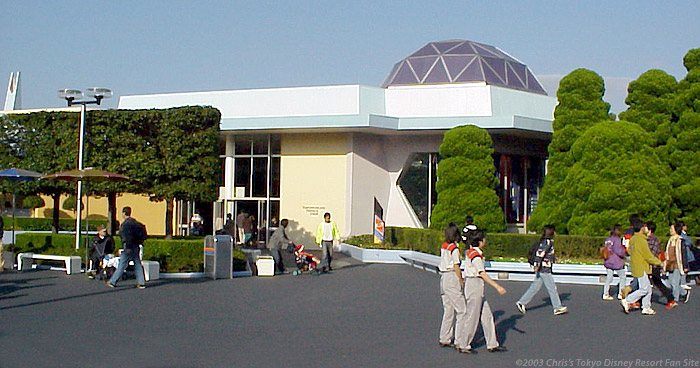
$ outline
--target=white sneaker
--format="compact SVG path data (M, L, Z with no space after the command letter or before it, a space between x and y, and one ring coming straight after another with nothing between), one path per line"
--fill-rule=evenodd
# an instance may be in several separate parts
M691 290L691 287L688 285L681 285L681 288L685 290Z
M624 299L623 295L620 293L617 295L617 299L620 300Z
M602 297L602 299L606 301L610 301L614 300L614 298L608 294L604 294Z
M553 311L554 315L558 315L565 314L568 312L568 308L565 306L562 307Z
M653 315L657 313L651 308L643 308L641 314L644 315Z
M629 314L629 303L625 300L627 299L622 299L621 298L620 303L623 309L624 313Z
M516 305L518 309L523 315L526 314L526 308L524 304L523 304L518 301L517 303L516 301Z

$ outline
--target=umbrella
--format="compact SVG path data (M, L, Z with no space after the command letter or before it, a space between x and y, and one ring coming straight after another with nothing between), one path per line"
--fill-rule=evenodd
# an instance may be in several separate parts
M48 174L41 176L41 179L53 179L73 181L120 181L129 180L129 178L123 175L106 171L98 170L91 168L87 168L85 169L77 169L66 171Z
M12 181L27 181L34 180L42 176L43 174L37 172L26 170L14 168L0 170L0 179ZM12 205L13 209L12 216L12 242L14 245L15 239L15 217L16 197L16 193L13 187L13 198Z
M40 179L49 179L73 181L79 181L77 182L88 181L96 182L103 181L124 181L130 179L126 176L111 172L89 168L77 169L54 173L43 175ZM76 219L76 248L79 248L80 228L79 230L80 218L80 212ZM89 195L88 197L87 203L89 206ZM83 198L77 198L78 202ZM86 228L88 221L86 218ZM86 210L89 208L86 204Z

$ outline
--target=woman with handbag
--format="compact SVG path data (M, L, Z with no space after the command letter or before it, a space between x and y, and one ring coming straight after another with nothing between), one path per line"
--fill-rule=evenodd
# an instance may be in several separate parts
M680 300L687 303L689 292L681 287L681 280L687 270L684 255L681 234L682 224L677 223L670 226L670 237L667 243L665 253L664 270L670 274L668 278L671 285L674 300L669 303L669 309L675 307Z
M609 293L610 285L611 284L615 273L617 273L619 279L618 290L618 299L622 299L622 295L621 291L626 284L626 273L624 259L626 252L625 248L622 244L621 234L622 234L621 228L619 224L615 224L611 229L610 236L605 240L604 247L607 252L607 256L604 261L604 265L606 269L606 277L604 285L602 299L608 301L615 300Z

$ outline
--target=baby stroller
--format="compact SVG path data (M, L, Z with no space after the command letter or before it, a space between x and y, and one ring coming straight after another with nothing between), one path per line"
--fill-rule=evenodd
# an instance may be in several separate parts
M318 275L319 273L316 267L320 263L320 259L309 253L304 251L304 246L300 244L295 246L295 251L294 251L297 268L293 273L294 276L299 275L306 271L310 271L311 274Z
M107 254L101 262L101 266L99 272L96 277L100 280L106 281L110 279L115 271L118 265L119 261L119 257L115 257L115 256L111 254Z

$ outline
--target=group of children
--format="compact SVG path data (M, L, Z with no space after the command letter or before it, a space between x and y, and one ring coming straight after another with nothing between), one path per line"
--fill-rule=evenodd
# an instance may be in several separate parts
M488 302L484 298L484 283L491 285L501 296L507 291L487 275L482 251L486 244L485 234L467 221L466 231L461 235L458 227L452 223L445 229L445 241L441 247L441 255L439 269L441 276L440 291L444 309L439 342L441 346L455 348L462 353L472 354L477 353L471 345L480 321L483 330L489 352L500 352L507 351L506 347L500 345L497 339L494 318ZM458 243L461 238L469 247L465 254L464 262L462 264Z
M683 282L695 261L695 255L693 251L692 241L687 233L687 226L681 221L671 224L669 228L669 238L664 251L661 246L659 239L655 236L656 226L654 222L642 222L636 214L630 218L630 227L622 238L620 226L614 225L604 246L604 253L607 276L603 291L603 300L614 300L609 291L613 276L613 272L617 272L619 279L618 298L625 313L640 309L643 315L652 315L656 313L651 307L652 291L653 286L657 287L666 299L665 309L673 309L680 303L687 303L690 295L690 287ZM630 269L633 279L630 285L626 285L625 270L625 258L629 255Z
M459 229L451 222L445 230L445 241L441 247L439 270L441 276L440 289L444 312L440 330L439 346L455 348L461 353L472 354L476 353L471 344L480 321L482 326L488 352L502 352L508 350L497 341L494 318L488 302L484 300L484 283L489 284L501 295L506 294L506 290L486 274L483 250L486 245L486 236L484 231L478 230L469 215L460 238ZM554 263L554 245L555 227L547 224L544 228L540 241L533 246L530 262L535 273L535 277L528 289L515 304L517 308L523 315L527 311L526 307L544 283L550 297L554 315L560 315L568 312L568 308L562 305L552 275L552 267ZM461 239L468 248L463 261L461 260L458 241Z

